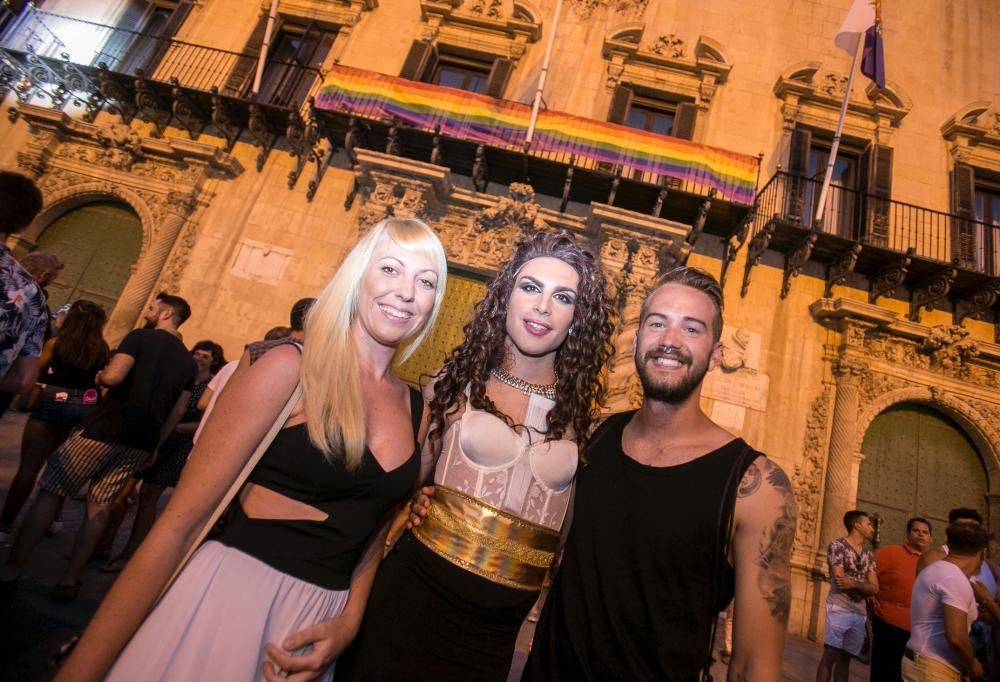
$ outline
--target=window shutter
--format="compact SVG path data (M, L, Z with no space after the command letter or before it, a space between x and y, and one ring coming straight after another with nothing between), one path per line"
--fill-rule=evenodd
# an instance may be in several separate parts
M247 94L252 84L265 33L268 20L268 13L261 13L242 53L236 58L234 66L222 89L222 94L239 97ZM276 19L272 31L271 39L274 44L280 30L280 19Z
M436 47L429 41L415 40L401 68L400 77L416 81L422 81L430 77L437 59Z
M794 223L810 223L812 216L804 216L806 191L809 184L805 178L808 171L808 163L811 144L811 132L801 128L796 128L792 133L789 150L788 170L791 175L788 179L788 204L786 210L788 220Z
M633 96L633 91L629 88L625 86L617 86L614 91L612 98L607 121L618 124L624 124L630 108Z
M889 147L872 143L862 156L860 165L861 183L860 188L863 193L864 219L864 233L859 238L874 245L883 246L888 245L889 231L889 203L891 196L893 149Z
M952 240L952 260L960 267L971 269L975 269L976 261L976 230L975 193L975 173L974 168L966 164L956 163L951 176L953 212L958 216L953 219Z
M505 89L513 69L513 61L503 58L497 58L494 61L487 80L486 88L484 94L496 98L502 98Z
M193 0L180 0L175 10L171 13L170 18L159 33L159 36L167 39L174 37L178 32L194 6Z
M788 169L790 173L802 176L806 175L808 171L808 163L811 146L811 131L800 128L796 128L792 133L789 152Z
M677 105L675 113L671 135L681 139L692 140L694 136L698 108L694 103L686 102L682 102Z

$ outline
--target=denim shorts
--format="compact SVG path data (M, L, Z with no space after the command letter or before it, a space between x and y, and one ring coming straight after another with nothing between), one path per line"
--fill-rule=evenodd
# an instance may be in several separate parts
M45 387L32 413L32 418L56 427L70 428L75 426L92 412L96 408L98 401L98 392L94 389L75 389L49 385Z

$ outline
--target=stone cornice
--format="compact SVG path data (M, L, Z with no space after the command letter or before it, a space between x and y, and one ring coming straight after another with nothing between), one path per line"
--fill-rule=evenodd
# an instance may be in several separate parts
M817 321L827 324L843 321L860 324L897 338L921 343L935 336L941 326L930 326L910 321L900 317L899 313L874 305L852 299L839 298L835 299L819 299L809 306L810 312ZM977 357L983 360L1000 361L1000 344L975 339L974 343L978 350Z
M139 136L135 130L129 143L131 153L153 160L175 163L181 162L209 167L227 177L235 177L244 170L236 157L215 146L181 138L168 138L158 139ZM95 146L108 146L109 140L106 128L74 118L60 110L28 104L23 104L18 107L20 118L25 120L32 132L47 131L57 136L60 142L82 142Z

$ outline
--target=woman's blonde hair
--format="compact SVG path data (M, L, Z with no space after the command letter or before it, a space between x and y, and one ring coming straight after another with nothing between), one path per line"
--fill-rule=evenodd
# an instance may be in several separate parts
M310 309L305 324L305 340L301 375L306 423L310 439L330 460L342 456L349 470L360 466L365 446L366 412L361 390L359 367L351 329L357 316L360 287L379 240L385 235L402 248L432 260L438 276L433 307L419 329L403 343L397 357L398 362L405 361L421 343L432 328L444 296L447 276L447 261L440 239L427 224L416 218L389 218L379 222L348 252L339 268Z

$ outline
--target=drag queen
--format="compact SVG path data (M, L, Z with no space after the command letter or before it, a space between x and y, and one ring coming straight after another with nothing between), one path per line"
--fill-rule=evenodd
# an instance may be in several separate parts
M171 501L107 596L57 680L258 680L265 669L264 648L304 628L325 634L324 643L293 651L316 678L331 679L333 660L358 629L384 540L377 530L386 515L412 493L420 470L419 442L426 424L421 397L393 373L392 356L408 357L430 329L443 296L447 266L441 242L427 225L411 218L381 221L352 249L307 316L304 349L294 343L278 346L230 380L197 442ZM156 607L155 601L187 548L279 414L300 381L304 395L248 479L220 537L203 545ZM287 673L268 667L268 675Z
M553 558L570 504L580 445L603 395L602 375L611 351L612 326L604 276L596 260L565 233L537 232L523 241L489 286L466 328L464 342L454 350L427 391L433 394L425 471L434 470L435 489L427 517L393 547L379 569L359 637L338 663L337 680L506 680L518 631L538 595L546 572Z

